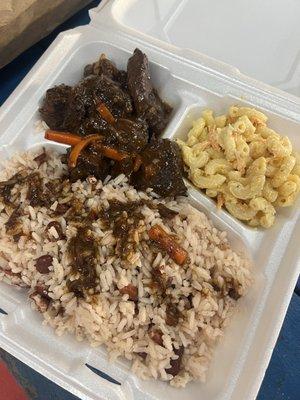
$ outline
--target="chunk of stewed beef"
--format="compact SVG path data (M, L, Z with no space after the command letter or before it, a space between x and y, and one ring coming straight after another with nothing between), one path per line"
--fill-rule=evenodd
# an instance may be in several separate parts
M141 167L139 169L132 177L132 181L135 187L144 190L150 187L158 194L164 197L171 196L182 195L186 195L186 189L182 177L182 161L179 148L177 144L167 139L156 139L147 145L140 154L142 161Z
M105 103L106 105L115 117L119 117L126 116L132 113L133 109L130 95L122 89L120 85L116 82L112 80L108 77L104 75L98 76L95 81L95 88L94 92L95 96L95 101Z
M135 120L127 118L120 118L122 119L117 119L115 125L111 127L110 133L104 138L104 143L108 145L116 148L123 151L128 152L138 153L147 145L148 141L148 127L144 120L137 119Z
M118 81L119 76L121 72L122 71L119 71L114 62L108 59L105 54L102 53L97 61L91 64L88 64L84 69L84 75L85 77L91 75L102 75L102 74L113 80Z
M68 106L63 123L63 130L65 130L85 135L97 132L99 133L108 130L108 124L101 117L97 111L97 106L101 103L105 103L115 117L126 116L132 113L132 105L130 96L127 92L123 91L120 85L105 75L89 75L72 88Z
M91 75L104 75L110 79L116 82L120 85L123 90L128 91L127 82L127 71L120 70L116 67L115 63L108 59L105 54L101 54L99 60L94 63L87 65L84 70L84 77Z
M98 179L104 179L109 174L110 168L110 161L102 155L101 150L99 143L95 142L89 146L89 148L84 150L81 154L78 160L76 167L69 171L69 175L71 182L75 182L79 179L84 179L89 176L94 176Z
M137 115L146 120L153 133L158 134L162 132L169 120L172 108L161 100L156 90L154 89L151 81L149 64L147 56L138 49L135 49L133 56L128 60L127 69L128 89L134 101L134 104Z
M42 118L47 124L51 129L58 130L64 130L64 123L66 115L68 110L72 88L69 86L62 84L47 90L46 95L39 110Z

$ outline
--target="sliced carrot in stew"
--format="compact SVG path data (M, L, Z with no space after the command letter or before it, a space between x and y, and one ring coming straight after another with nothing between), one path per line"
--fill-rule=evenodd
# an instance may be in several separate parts
M129 155L127 153L123 152L120 151L105 145L102 145L101 147L101 151L104 156L111 159L118 161L122 161L124 159L129 157Z
M100 103L97 108L97 110L103 119L108 123L112 125L113 125L117 122L116 121L114 117L110 111L104 103Z
M73 146L69 156L68 164L70 168L76 167L77 161L79 156L83 149L87 147L91 143L95 141L99 141L103 139L103 135L95 134L89 135L85 137L82 137L78 135L66 132L47 130L45 133L45 138L52 141L68 145ZM126 153L105 145L101 145L101 153L106 157L112 159L116 161L121 161L130 156Z
M71 132L65 132L50 130L46 130L45 135L44 134L45 139L64 144L72 146L74 146L79 143L82 139L82 137L78 135L70 133Z
M167 252L167 253L177 264L182 265L186 261L187 257L187 252L177 243L175 239L164 230L160 225L156 224L148 232L150 239L156 242L160 248Z

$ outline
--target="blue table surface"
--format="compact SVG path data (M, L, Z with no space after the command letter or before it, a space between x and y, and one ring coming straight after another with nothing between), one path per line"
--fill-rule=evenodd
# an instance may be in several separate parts
M258 396L256 400L300 400L300 281L298 281L280 334ZM89 23L88 9L97 6L101 1L95 0L56 29L49 35L23 53L11 63L0 70L0 105L2 104L29 71L35 63L56 37L59 32ZM59 387L6 353L2 351L1 355L13 372L23 387L27 390L30 399L39 400L77 400L74 396Z

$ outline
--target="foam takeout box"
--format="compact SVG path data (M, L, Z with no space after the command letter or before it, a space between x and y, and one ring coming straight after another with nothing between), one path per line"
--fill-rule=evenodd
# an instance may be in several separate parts
M184 137L193 120L208 106L218 112L225 112L231 104L236 103L258 108L267 114L271 128L289 136L295 148L300 149L300 98L251 78L228 64L232 63L249 74L265 80L293 93L298 91L293 74L297 69L297 56L291 64L296 44L285 42L285 37L270 49L266 44L255 51L260 41L268 40L272 26L268 24L263 30L255 6L277 18L283 1L277 0L261 2L254 0L247 10L235 1L175 0L103 0L98 8L91 10L91 24L61 33L35 66L2 107L0 113L0 159L8 158L15 152L46 144L41 132L36 132L36 123L39 118L38 107L47 88L60 83L74 84L81 78L83 67L98 58L100 53L105 53L121 68L125 68L129 56L136 46L147 53L150 61L153 80L161 95L174 106L172 118L163 136L169 138ZM78 343L72 336L56 337L51 329L42 325L42 317L30 309L25 291L0 283L0 306L8 315L0 315L0 346L16 357L83 400L107 399L112 400L172 399L249 400L255 399L270 358L300 270L300 254L296 239L300 237L299 201L292 207L279 210L275 225L267 230L250 228L223 211L217 212L214 202L191 187L189 193L191 202L210 216L216 226L227 231L235 249L243 252L252 259L255 281L249 292L238 304L238 309L222 340L216 349L206 383L193 382L184 389L175 389L160 381L141 381L131 373L128 364L121 360L113 364L107 362L105 348L90 348L87 343ZM293 17L289 23L283 18L288 32L299 32L299 25ZM272 61L278 45L285 56L277 59L278 69L265 61ZM292 17L299 9L299 2L291 1L287 13ZM284 76L287 53L289 55L290 73ZM226 62L222 62L199 53L201 49ZM87 365L97 368L102 376L95 374ZM242 52L241 58L235 56L234 47ZM240 27L233 36L232 24ZM219 39L209 22L219 31ZM251 21L249 28L240 21ZM260 68L256 57L263 57ZM225 4L233 10L228 14ZM248 10L249 19L242 14ZM289 48L290 53L285 51L284 44ZM257 26L255 35L252 23ZM269 76L263 68L269 68ZM223 11L224 21L220 16Z

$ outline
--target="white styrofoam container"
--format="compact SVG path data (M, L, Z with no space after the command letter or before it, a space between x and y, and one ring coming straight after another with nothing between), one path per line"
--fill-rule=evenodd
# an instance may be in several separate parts
M299 214L299 200L293 207L280 210L275 225L269 230L251 229L223 211L217 213L214 202L190 187L189 193L191 201L196 207L205 211L219 228L227 230L234 247L248 255L253 261L253 273L255 281L246 297L239 301L238 310L226 332L225 336L216 349L206 384L195 382L180 391L158 381L141 381L130 372L129 366L124 360L111 364L107 362L105 348L90 348L87 343L78 343L72 336L56 337L51 329L41 325L42 317L30 309L25 291L0 283L0 306L8 315L0 315L0 346L22 361L82 399L137 400L166 398L191 400L201 398L213 400L253 400L259 388L289 303L300 269L300 252L296 240L300 235ZM91 12L91 25L65 32L60 35L2 107L0 113L0 159L9 157L15 152L46 144L41 133L35 132L35 123L39 118L37 110L47 88L60 83L74 84L81 78L84 65L96 59L103 52L121 68L125 68L129 56L137 45L147 54L151 63L151 72L155 86L159 88L162 96L174 106L173 116L163 136L171 138L185 136L192 120L199 116L202 108L209 107L224 113L233 102L259 108L268 115L271 127L289 136L295 147L300 149L300 99L241 74L238 70L194 51L177 47L154 36L150 31L157 32L163 25L163 18L157 18L157 25L148 30L138 26L139 16L143 10L150 16L150 11L139 7L151 3L158 7L158 0L115 0L101 3L99 7ZM159 3L172 8L171 18L188 4L193 5L193 1L164 0ZM85 364L96 368L120 383L113 383L91 371Z

